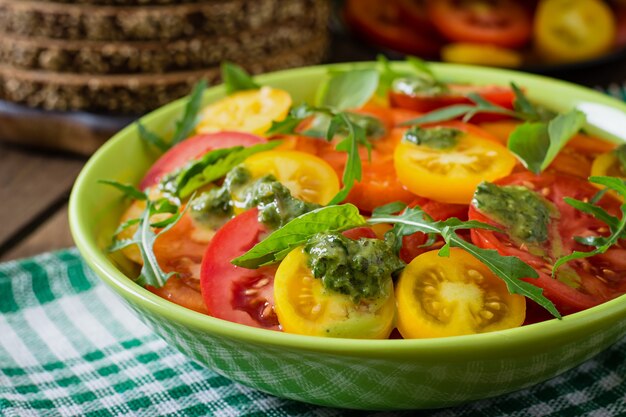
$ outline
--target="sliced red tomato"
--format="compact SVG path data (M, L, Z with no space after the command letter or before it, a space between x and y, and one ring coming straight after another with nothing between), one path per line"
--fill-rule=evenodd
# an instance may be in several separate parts
M610 249L606 254L569 262L557 272L556 278L551 277L552 266L558 258L574 251L589 251L590 247L574 241L576 236L608 235L607 226L594 218L575 209L564 202L564 197L571 197L579 200L588 201L597 193L597 189L589 183L573 176L545 173L539 177L527 172L512 175L494 182L499 185L512 185L523 186L537 192L554 205L558 213L551 221L548 231L548 240L538 249L529 250L527 244L519 244L506 234L480 229L471 229L472 242L483 248L496 249L501 255L516 256L534 268L540 276L536 279L527 279L527 281L543 289L545 296L553 302L562 314L568 314L589 308L626 293L626 245L622 242ZM619 202L610 196L606 196L598 203L610 213L617 216L619 212ZM474 206L470 206L469 219L497 225L489 216L478 211Z
M209 315L233 322L266 329L279 330L278 320L274 309L273 284L276 267L265 267L254 270L239 267L232 264L231 260L245 253L261 240L268 232L267 228L258 221L258 210L253 208L233 218L218 231L207 248L203 258L201 270L201 292Z
M455 42L469 42L490 44L505 47L521 47L529 41L532 30L532 24L530 15L527 9L516 0L428 0L427 5L427 10L433 24L445 38Z
M377 0L347 0L345 6L345 19L347 23L356 33L367 41L377 46L408 54L429 57L437 57L442 43L437 35L425 36L404 23L397 0L390 0L382 2Z
M249 146L266 141L265 138L252 134L237 132L221 132L209 134L200 134L179 143L170 149L164 154L153 164L139 184L139 188L143 190L156 184L161 180L164 175L184 166L187 162L198 158L210 150L238 146Z
M426 6L426 0L397 0L401 20L408 26L421 33L427 35L432 35L437 36L436 29L429 18Z
M195 279L185 278L176 275L171 277L170 277L163 287L159 288L148 286L145 287L155 294L174 303L195 311L205 314L207 314L207 310L200 291L200 285L199 280Z
M471 93L476 93L486 100L494 104L508 109L512 109L515 98L515 92L508 86L488 85L482 86L462 84L448 84L448 91L441 94L422 93L418 92L409 95L405 92L395 91L393 89L389 91L389 99L391 107L397 107L412 110L417 112L426 113L441 108L459 104L473 104L472 100L467 96ZM506 116L494 114L480 114L475 116L471 121L475 123L491 121L506 118Z

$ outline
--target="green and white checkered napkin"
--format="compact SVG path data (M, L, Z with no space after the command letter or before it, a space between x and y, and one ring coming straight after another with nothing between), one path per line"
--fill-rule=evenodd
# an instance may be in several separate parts
M368 413L324 408L277 398L237 384L207 369L173 349L141 323L89 269L74 249L17 261L0 264L0 414L4 416L74 415L105 416L213 415L218 416L315 416L364 415ZM626 339L574 370L538 386L506 396L473 403L452 409L405 414L428 416L538 416L551 415L600 417L626 415ZM389 413L373 412L369 415L394 415Z

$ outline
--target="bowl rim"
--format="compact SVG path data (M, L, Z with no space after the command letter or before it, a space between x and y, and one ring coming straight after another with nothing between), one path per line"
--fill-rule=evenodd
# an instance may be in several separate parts
M161 298L140 286L120 271L88 235L89 225L83 215L81 195L89 189L88 178L90 172L117 143L125 140L137 130L133 123L119 132L106 142L88 161L78 176L72 189L69 202L69 222L72 235L80 254L94 272L110 287L128 302L149 310L155 315L196 330L252 344L353 356L390 358L423 355L449 356L462 350L464 358L472 354L487 354L509 348L513 345L533 343L550 338L565 337L574 329L623 316L626 310L626 294L590 309L566 316L561 320L555 319L515 328L487 333L428 339L398 339L370 340L306 336L256 328L215 318L190 310ZM516 71L455 64L431 63L431 67L435 73L443 73L469 81L478 74L512 80L522 84L526 81L533 83L567 90L594 103L604 104L620 110L626 114L626 104L604 94L582 86L536 74L524 74ZM260 83L268 83L285 77L298 78L330 69L365 68L375 66L376 62L359 62L311 66L274 72L254 77ZM186 98L182 98L153 111L141 119L145 124L158 119L175 108L182 108ZM208 88L205 94L218 96L224 93L223 85ZM392 66L400 68L407 64L400 62L392 62Z

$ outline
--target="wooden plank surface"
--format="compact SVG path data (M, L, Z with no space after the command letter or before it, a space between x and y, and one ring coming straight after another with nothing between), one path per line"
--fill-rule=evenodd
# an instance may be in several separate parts
M0 262L21 258L28 257L42 253L75 246L69 230L68 217L68 209L66 204L57 211L39 227L21 241L17 242L4 253L0 255Z
M16 148L6 145L0 145L0 256L11 251L23 240L36 230L65 205L74 180L85 162L83 158Z

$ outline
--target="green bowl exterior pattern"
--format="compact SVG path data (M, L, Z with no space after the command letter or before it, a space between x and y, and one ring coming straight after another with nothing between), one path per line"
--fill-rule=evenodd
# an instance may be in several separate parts
M246 385L277 396L327 406L362 409L411 409L444 407L515 391L549 379L576 366L610 346L626 334L626 296L596 307L564 318L493 333L438 339L370 341L299 336L253 328L212 318L183 308L160 298L134 283L124 272L130 273L129 265L119 256L108 254L106 248L126 203L115 189L97 183L101 178L136 184L155 158L139 139L136 126L129 126L104 145L89 161L77 180L70 199L70 225L77 246L92 269L123 298L144 322L171 345L220 374ZM511 80L525 87L532 99L560 111L584 104L602 110L598 122L612 112L626 118L626 105L592 90L538 76L509 71L456 65L433 64L434 71L443 79L488 84L508 84ZM286 71L256 77L259 82L288 90L296 103L313 98L316 86L325 74L329 66L320 66ZM179 100L152 113L141 120L147 127L156 131L169 131L185 103ZM224 95L223 86L207 90L204 100L208 103ZM333 65L340 68L369 66L373 63ZM603 125L600 130L612 131L615 126ZM402 69L406 64L397 63L397 68Z

